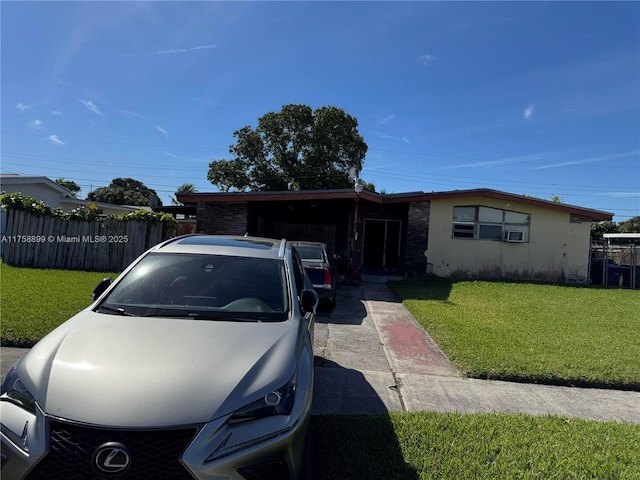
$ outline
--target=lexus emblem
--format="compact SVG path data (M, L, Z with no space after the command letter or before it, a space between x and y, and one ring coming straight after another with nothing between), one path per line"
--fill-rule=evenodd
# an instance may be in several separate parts
M131 455L129 450L124 444L115 442L108 442L99 446L94 453L92 459L94 467L99 474L106 476L116 477L124 474L129 468L131 464Z

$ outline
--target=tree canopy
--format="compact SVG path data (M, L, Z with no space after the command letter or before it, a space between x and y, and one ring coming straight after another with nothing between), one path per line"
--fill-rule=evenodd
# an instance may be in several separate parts
M101 187L88 194L87 199L93 201L122 205L149 206L153 207L162 205L161 201L154 190L147 187L141 182L130 178L114 178L108 187Z
M179 194L184 194L197 193L198 189L197 188L194 184L190 183L182 183L176 190L176 195ZM174 205L183 205L182 203L177 201L178 200L174 197L170 197L171 203Z
M591 231L591 237L595 240L601 240L604 233L640 233L640 216L634 216L628 220L617 223L612 221L592 222Z
M619 231L622 233L640 233L640 216L635 216L626 221L619 222L618 225Z
M314 111L307 105L290 104L283 106L281 111L268 113L259 118L257 128L245 126L235 132L236 143L230 146L231 159L214 160L210 163L207 179L224 191L234 190L243 191L310 190L354 187L348 170L353 167L361 172L367 146L357 129L357 120L340 108L329 106L319 108Z
M178 194L193 193L197 193L197 188L194 184L190 183L184 183L178 187L175 193Z
M56 183L70 191L71 196L75 198L76 198L78 194L81 190L81 187L75 182L70 180L66 180L62 177L55 179Z

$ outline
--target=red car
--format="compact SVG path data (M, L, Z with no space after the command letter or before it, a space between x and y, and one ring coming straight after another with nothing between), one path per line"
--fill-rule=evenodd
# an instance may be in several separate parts
M337 268L333 256L329 252L326 244L319 242L301 242L292 242L301 258L301 262L311 281L322 303L327 304L332 308L335 307L337 276Z

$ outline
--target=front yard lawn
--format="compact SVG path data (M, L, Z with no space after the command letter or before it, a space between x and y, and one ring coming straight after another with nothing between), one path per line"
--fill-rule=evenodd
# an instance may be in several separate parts
M103 277L117 278L117 274L109 273L19 268L0 263L0 296L1 340L3 346L31 346L49 332L91 303L93 290Z
M395 412L387 415L315 416L310 420L314 442L316 479L321 480L365 480L552 479L640 479L640 425L521 415L418 412ZM637 371L640 343L637 313L640 309L640 292L475 282L430 281L426 282L402 282L391 286L460 368L471 375L498 378L567 382L578 380L628 387L640 384ZM14 268L0 263L0 297L3 345L30 345L91 302L91 291L103 277L117 274Z
M503 479L640 479L640 425L631 425L560 418L555 416L535 417L521 415L412 412L386 415L334 416L312 417L311 427L315 444L316 464L316 479L321 480L348 479L352 480Z
M582 386L596 386L640 390L640 291L632 290L475 281L454 281L434 278L423 281L402 281L388 284L415 318L429 333L457 367L468 377Z

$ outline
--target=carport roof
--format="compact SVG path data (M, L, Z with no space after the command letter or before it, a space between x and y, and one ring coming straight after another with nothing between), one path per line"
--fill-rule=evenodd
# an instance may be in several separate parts
M444 199L476 197L484 197L513 202L559 211L563 211L580 217L585 220L596 221L612 220L612 213L551 201L489 189L482 189L458 190L426 193L421 191L391 194L382 194L365 190L359 194L350 189L299 191L238 192L224 192L177 194L177 200L184 204L196 204L201 202L226 203L258 202L323 200L354 199L358 196L362 200L380 204L387 204L421 202Z

